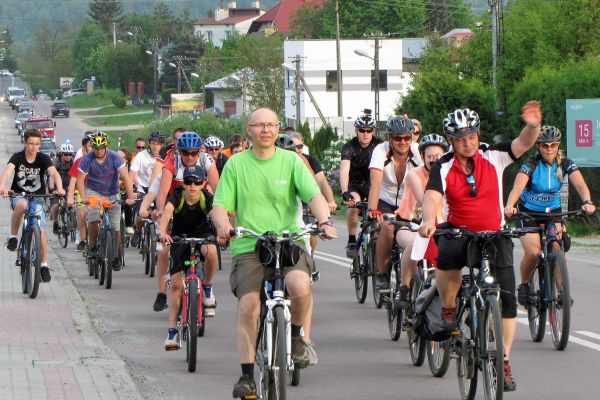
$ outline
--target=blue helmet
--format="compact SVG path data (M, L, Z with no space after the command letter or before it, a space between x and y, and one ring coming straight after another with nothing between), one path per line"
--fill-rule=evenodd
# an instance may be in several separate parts
M187 151L199 150L202 145L202 140L198 134L194 132L188 132L183 133L177 140L177 146L180 150Z

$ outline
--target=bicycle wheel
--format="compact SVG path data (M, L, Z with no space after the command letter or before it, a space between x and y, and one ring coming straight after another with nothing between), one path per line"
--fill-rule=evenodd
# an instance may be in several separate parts
M459 321L459 329L461 333L458 337L458 342L455 350L457 354L457 374L460 394L462 400L473 400L475 396L477 387L477 380L478 376L475 364L475 351L473 341L475 332L472 327L471 320L467 319L468 309Z
M69 233L68 228L68 217L65 208L61 206L59 213L57 217L58 227L59 227L57 236L60 244L62 248L66 248L68 243L68 237Z
M197 345L198 327L198 281L194 279L189 280L188 299L188 334L186 344L187 359L189 372L195 372L196 368Z
M538 265L534 271L529 283L529 291L530 297L535 297L535 304L529 304L527 307L529 329L531 337L534 342L540 342L544 339L547 311L547 307L543 300L545 296L544 295L544 272L543 266Z
M365 242L359 239L360 245L357 246L357 254L353 260L354 284L356 297L359 304L363 304L366 299L368 287L368 274L369 268L367 247Z
M26 257L26 247L25 247L29 240L28 239L27 229L24 226L22 233L19 243L17 253L17 261L19 266L20 264L21 273L22 293L26 295L29 291L29 285L30 287L29 278L30 278L29 269L28 257Z
M272 323L269 323L265 315L266 310L263 306L261 313L257 342L255 363L258 369L259 378L257 384L257 393L260 394L260 399L270 399L269 393L271 377L271 372L268 359L269 347L268 339L272 330Z
M375 254L375 250L376 240L372 238L368 246L368 252L369 272L372 278L372 289L374 301L376 308L379 309L383 306L383 300L380 291L376 287L377 271Z
M219 271L222 270L222 263L221 246L219 245L217 245L217 249L218 263L218 269Z
M71 207L68 211L69 230L70 236L71 241L74 243L76 242L77 222L77 217L75 209Z
M148 225L146 224L145 223L142 229L142 235L140 247L140 252L142 255L142 260L144 263L144 270L146 275L148 275L150 270L150 266L148 262L148 255L149 243L150 237L149 239Z
M552 339L554 346L557 350L564 350L568 344L570 325L570 312L572 304L566 260L563 251L559 249L549 260L550 274L549 279L551 298L549 305L549 319Z
M416 300L421 290L421 280L418 271L414 273L410 288L410 304L409 311L405 313L403 325L407 326L407 335L409 346L409 350L412 362L414 366L420 366L424 363L426 352L426 340L419 336L412 328L409 321L414 315L414 307L416 303Z
M276 306L274 309L274 321L273 344L272 342L273 349L272 353L273 355L271 368L272 374L268 396L268 400L285 400L286 396L286 381L288 373L287 368L287 354L286 331L286 324L284 316L284 309L280 306Z
M390 337L393 341L397 341L400 337L402 329L403 309L397 304L396 295L398 293L400 285L399 279L400 269L399 260L393 262L390 272L389 283L390 288L389 295L389 303L386 308L387 313L388 327Z
M87 256L86 257L86 264L87 262L89 276L94 276L96 271L96 267L94 262L93 262L91 257Z
M443 377L446 373L449 367L450 361L450 352L449 339L441 342L431 341L427 341L426 346L426 351L429 367L431 372L434 377Z
M106 274L105 251L106 253L106 230L100 227L100 231L98 235L98 249L97 266L99 278L99 285L104 285Z
M105 233L105 242L104 265L103 270L105 270L106 276L106 289L110 289L112 286L112 266L114 255L114 231L111 229L107 229Z
M28 242L26 248L26 257L27 259L26 264L28 265L27 272L28 275L27 280L27 292L30 298L35 298L38 293L40 280L41 280L40 266L41 258L41 235L39 226L35 224L28 228L30 231L28 237Z
M156 239L157 237L155 229L157 228L152 224L149 226L148 235L149 240L148 245L148 253L146 257L146 261L148 264L148 273L151 278L155 276L155 272L157 259L156 245L157 245Z
M500 400L503 398L504 382L504 355L502 325L502 321L500 309L497 298L495 293L491 293L486 296L486 301L481 328L482 335L478 338L481 340L481 353L480 358L482 365L484 397L487 400Z

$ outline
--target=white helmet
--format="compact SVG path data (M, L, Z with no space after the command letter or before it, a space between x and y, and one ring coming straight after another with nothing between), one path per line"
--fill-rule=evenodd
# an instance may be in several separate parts
M204 143L205 147L210 148L214 148L218 147L219 148L223 148L224 146L224 142L223 144L222 140L217 137L213 136L210 136L205 139Z
M64 154L65 153L75 153L75 151L74 147L68 142L64 143L63 143L60 148L60 152Z

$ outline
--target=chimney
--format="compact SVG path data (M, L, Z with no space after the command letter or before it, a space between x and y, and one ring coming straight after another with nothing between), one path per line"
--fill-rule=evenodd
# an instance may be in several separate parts
M260 0L252 0L251 4L251 8L260 9Z
M229 0L228 3L228 7L229 9L233 9L237 8L236 1L234 0Z

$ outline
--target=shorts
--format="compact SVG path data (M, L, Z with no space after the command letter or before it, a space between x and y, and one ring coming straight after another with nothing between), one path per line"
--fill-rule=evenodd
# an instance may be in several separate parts
M185 261L189 260L191 253L191 243L173 243L170 247L170 262L169 271L171 275L173 275L179 272L186 271L189 269L189 266L185 266L184 263ZM200 259L203 263L205 259L204 255L200 251ZM200 275L199 271L197 275Z
M230 275L230 288L233 294L238 298L246 294L253 292L260 292L264 278L271 279L273 276L273 269L264 267L258 260L254 252L240 254L233 257ZM297 243L302 249L300 258L296 266L283 268L284 276L292 270L298 270L306 272L309 278L313 267L313 262L303 245Z
M398 207L399 206L394 206L380 199L379 198L378 206L378 210L384 214L389 213L395 213L395 212Z
M348 186L348 191L350 192L354 192L358 193L361 199L362 200L366 200L368 199L369 191L370 189L368 185L363 185L356 183L354 183L350 182Z
M86 190L87 197L104 197L111 202L116 201L113 205L113 207L104 211L108 213L111 227L117 232L119 232L120 228L121 207L118 201L118 195L108 196L104 196L92 190ZM95 207L88 207L87 221L88 223L97 222L101 220L100 215L100 207L99 205Z
M141 186L139 186L137 191L136 194L138 194L137 198L135 201L134 208L135 206L134 211L139 214L140 207L144 197L148 192L148 188ZM139 189L142 189L141 192Z
M79 208L85 208L86 206L86 205L81 203L81 198L80 194L78 190L74 190L74 201L78 209Z
M530 219L526 220L521 220L521 224L520 222L521 227L537 227L546 222L544 219ZM519 207L519 211L521 211L525 213L534 213L538 214L541 212L537 211L530 210L528 209L523 207ZM549 214L555 214L562 213L562 209L559 207L560 208L552 209Z
M45 203L44 198L34 198L35 206L35 215L39 216L39 224L41 229L45 229L46 223ZM11 208L14 210L16 203L21 200L28 202L23 196L15 196L10 198Z
M302 218L304 225L308 225L313 224L317 222L315 217L310 213L309 205L303 202L302 205L303 209L303 213Z

